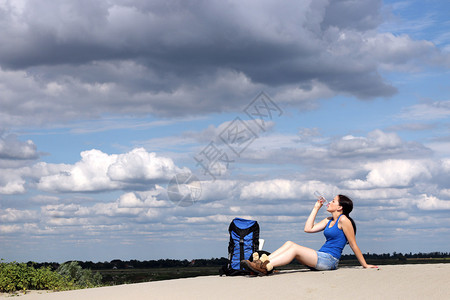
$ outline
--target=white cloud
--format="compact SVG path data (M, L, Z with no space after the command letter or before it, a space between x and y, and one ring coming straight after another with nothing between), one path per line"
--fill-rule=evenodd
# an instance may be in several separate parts
M0 178L0 194L21 194L25 192L26 191L25 187L26 181L21 177L20 170L14 169L1 169Z
M121 183L112 181L107 175L108 167L117 161L117 155L109 155L98 150L90 150L81 152L81 160L72 166L68 166L65 170L58 173L45 176L39 179L38 188L45 191L63 192L76 191L80 192L104 190L121 188Z
M450 199L450 189L443 189L440 191L440 195L441 195L446 198L449 199Z
M173 207L173 204L170 203L167 198L167 193L166 189L158 185L156 185L154 190L147 191L143 192L134 192L126 193L120 196L117 202L119 208L152 208Z
M336 188L318 181L309 181L303 182L294 180L274 179L275 180L259 181L252 182L243 186L240 195L241 199L245 199L272 200L309 200L314 199L314 191L318 190L321 191L326 191L331 194Z
M239 192L240 187L242 183L238 181L234 180L219 180L213 181L201 181L201 195L199 200L205 202L221 200L228 200L235 199Z
M394 160L391 159L380 162L372 163L367 163L364 168L369 171L366 177L366 180L356 179L344 182L345 186L352 189L361 189L387 187L407 187L414 183L417 179L431 179L433 168L430 164L430 162L415 160Z
M450 200L442 200L434 196L430 195L429 195L424 194L420 195L419 199L415 201L417 205L418 208L424 210L450 210Z
M30 159L35 160L38 156L36 149L36 145L30 140L23 142L18 140L17 136L13 135L8 135L4 137L0 135L0 159L8 159L15 160L17 159L21 160Z
M361 190L353 189L341 192L344 193L349 193L357 199L371 200L375 200L371 203L375 206L380 206L379 200L388 200L397 199L395 203L399 204L398 199L407 199L411 196L409 193L407 188L391 187L378 187L380 188L363 189Z
M367 137L357 137L349 135L343 137L330 145L330 150L332 155L345 156L366 155L368 154L393 153L402 151L404 143L396 133L386 133L380 130L375 130L368 133Z
M332 89L325 84L314 79L312 79L310 83L304 83L300 85L291 86L287 86L282 90L273 95L273 98L280 102L280 103L293 104L297 107L302 110L311 109L315 109L317 106L316 101L319 99L323 99L330 98L336 94Z
M3 210L0 210L0 221L3 223L25 223L33 221L37 221L38 215L36 211L30 210L20 210L12 208L7 208Z
M136 206L123 207L118 201L110 203L97 203L92 207L88 209L93 215L110 217L111 218L118 218L122 217L129 218L134 218L133 221L138 221L154 219L158 218L161 214L161 212L155 208L151 208L145 207L140 204ZM136 205L136 203L133 204Z
M20 225L15 224L13 225L0 225L0 233L6 234L18 232L22 229L22 226Z
M441 160L441 164L444 171L450 173L450 158L445 158Z
M288 180L270 180L272 181L258 182L254 182L249 184L242 189L241 196L242 199L291 199L295 197L297 193L296 192L297 186L296 188L295 184Z
M417 142L403 140L395 133L382 131L378 129L370 132L365 136L358 136L348 135L337 138L321 136L316 128L308 129L303 128L299 135L292 135L269 133L260 136L241 154L240 161L254 163L259 162L273 166L280 165L301 165L308 168L321 169L325 165L332 170L335 176L341 176L345 173L354 175L353 170L357 170L361 165L371 161L377 161L390 158L408 159L420 159L428 156L432 153L432 150ZM327 174L323 171L322 174L314 174L321 179Z
M445 101L438 101L422 103L408 107L404 108L402 112L400 113L398 117L409 120L438 120L446 118L450 116L450 100Z
M132 208L140 207L144 207L144 203L139 199L137 198L135 193L127 193L122 195L121 195L119 199L118 200L118 207L123 208L129 208L134 207Z
M437 157L440 157L445 158L450 156L450 140L443 139L442 141L438 140L434 142L432 142L426 143L426 146L434 152Z
M382 69L391 70L400 70L402 69L406 71L416 70L418 67L418 63L410 59L413 57L420 58L425 61L438 54L438 52L433 43L429 41L417 41L406 35L395 35L391 33L381 33L374 36L368 37L367 41L363 46L364 51L371 55L374 60L379 63Z
M42 223L54 226L81 225L92 226L100 228L107 224L116 223L121 218L136 218L131 222L156 219L161 215L161 211L157 211L156 207L174 207L163 200L149 200L149 198L142 200L133 193L125 193L116 200L112 202L100 203L85 206L71 203L67 204L48 205L42 206L41 211ZM124 221L126 224L130 221ZM109 218L110 220L101 218Z
M187 169L177 168L171 159L163 157L157 157L155 153L149 153L140 147L124 154L115 154L109 155L98 150L83 151L81 154L81 160L73 165L67 165L61 166L57 173L50 171L49 174L41 177L37 185L38 188L45 191L58 192L90 192L128 188L133 186L148 187L150 190L155 182L168 180L177 173L182 172L186 172ZM48 164L41 166L49 171L53 166Z
M151 182L164 180L168 180L177 173L184 172L184 173L189 171L186 169L181 169L176 166L170 158L161 157L157 157L155 153L148 153L144 148L138 148L126 153L117 156L112 164L110 164L107 171L107 175L112 181L131 182L142 181L147 182Z

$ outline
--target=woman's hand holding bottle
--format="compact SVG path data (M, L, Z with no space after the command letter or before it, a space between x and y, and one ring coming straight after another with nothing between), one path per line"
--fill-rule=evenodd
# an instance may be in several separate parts
M327 201L325 198L320 192L316 191L315 190L314 195L317 199L317 201L315 205L315 207L321 208L324 205L326 205Z

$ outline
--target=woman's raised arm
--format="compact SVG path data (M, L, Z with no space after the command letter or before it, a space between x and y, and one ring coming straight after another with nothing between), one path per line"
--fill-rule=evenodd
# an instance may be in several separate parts
M325 228L328 222L328 218L326 218L319 222L315 224L314 224L316 216L318 212L322 205L322 203L318 200L315 204L315 205L308 218L305 224L304 231L308 233L313 233L321 231Z

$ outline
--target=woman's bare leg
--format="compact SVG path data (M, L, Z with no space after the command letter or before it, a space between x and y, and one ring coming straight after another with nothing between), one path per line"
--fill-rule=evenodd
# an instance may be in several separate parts
M269 255L269 259L273 259L279 255L283 253L291 247L294 243L290 241L289 241L285 243L282 246L276 250Z
M317 263L317 252L313 249L301 246L293 242L289 241L270 255L269 256L270 263L275 267L289 264L293 259L295 259L306 266L315 267Z

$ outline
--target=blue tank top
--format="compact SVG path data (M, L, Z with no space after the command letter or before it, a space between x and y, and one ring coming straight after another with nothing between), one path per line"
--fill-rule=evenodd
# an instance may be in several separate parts
M333 226L329 228L330 222L331 224L332 219L328 222L326 227L324 231L324 236L326 237L326 241L324 245L319 249L319 251L327 253L331 255L337 259L340 259L343 249L347 243L347 239L342 229L339 229L338 225L339 219L342 215L342 213L338 218Z

